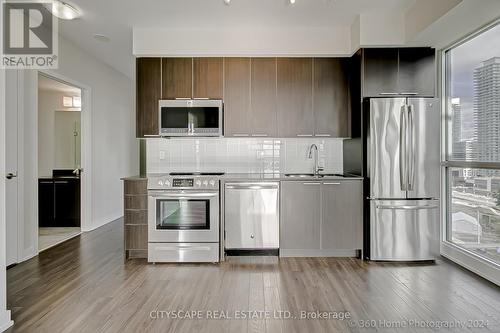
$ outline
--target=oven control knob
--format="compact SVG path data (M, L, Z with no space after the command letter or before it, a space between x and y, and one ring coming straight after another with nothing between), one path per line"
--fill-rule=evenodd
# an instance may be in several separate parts
M169 180L165 180L164 184L166 188L167 187L170 187L171 185L170 181Z
M208 181L206 180L203 181L203 186L206 186L204 187L208 186Z
M196 187L201 187L201 181L199 180L198 179L195 183Z
M213 179L209 181L210 186L213 187L215 186L215 179L214 181Z
M163 186L163 181L161 180L159 180L158 183L159 186Z

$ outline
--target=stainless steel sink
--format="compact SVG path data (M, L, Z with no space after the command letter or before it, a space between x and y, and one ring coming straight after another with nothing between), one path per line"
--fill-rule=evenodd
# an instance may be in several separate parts
M321 178L325 176L323 175L316 175L311 173L309 174L285 174L285 177L296 178Z

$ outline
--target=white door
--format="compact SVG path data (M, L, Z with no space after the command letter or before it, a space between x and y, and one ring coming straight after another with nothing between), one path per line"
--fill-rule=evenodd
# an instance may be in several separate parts
M18 179L17 175L18 159L18 70L6 70L6 163L6 179L6 264L7 266L18 262Z

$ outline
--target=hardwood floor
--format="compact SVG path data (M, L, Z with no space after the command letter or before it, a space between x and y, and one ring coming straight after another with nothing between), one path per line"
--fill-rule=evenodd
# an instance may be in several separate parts
M469 324L488 324L483 328L464 327L441 331L500 332L500 288L446 261L439 261L436 265L364 263L356 259L309 258L233 257L223 264L164 264L150 265L144 260L123 261L123 232L122 221L118 220L95 231L81 235L44 252L37 257L7 270L8 305L15 323L9 332L402 332L424 332L432 330L414 327L412 320L422 325ZM282 314L300 317L302 311L310 311L309 315L314 315L314 311L330 311L330 317L341 314L333 311L346 311L352 316L351 320L322 319L276 319L274 311L289 311ZM202 319L167 319L168 311L199 311ZM209 315L230 316L234 319L206 319ZM247 313L242 311L262 311L248 313L252 318L238 319L233 317Z

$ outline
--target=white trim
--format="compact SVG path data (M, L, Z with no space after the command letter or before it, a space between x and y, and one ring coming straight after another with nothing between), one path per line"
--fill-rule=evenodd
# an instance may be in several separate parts
M3 332L13 326L14 322L11 318L11 311L9 310L4 310L0 318L0 332Z
M469 270L482 277L500 286L500 265L494 263L459 247L449 242L441 242L441 255L464 267Z
M10 310L7 310L6 301L6 289L7 285L6 280L6 225L5 202L5 184L6 180L4 176L5 174L5 163L6 141L5 130L6 126L5 121L5 91L6 85L5 70L0 69L0 248L5 249L0 252L0 265L1 269L0 274L0 331L3 332L13 325L13 321L11 319L11 314ZM0 18L3 14L3 9L0 7Z
M82 92L82 119L82 133L81 166L83 170L81 181L81 230L86 231L93 230L92 223L92 170L93 172L92 158L92 91L91 87L60 74L52 70L40 70L39 73L43 75L61 82L80 88Z

